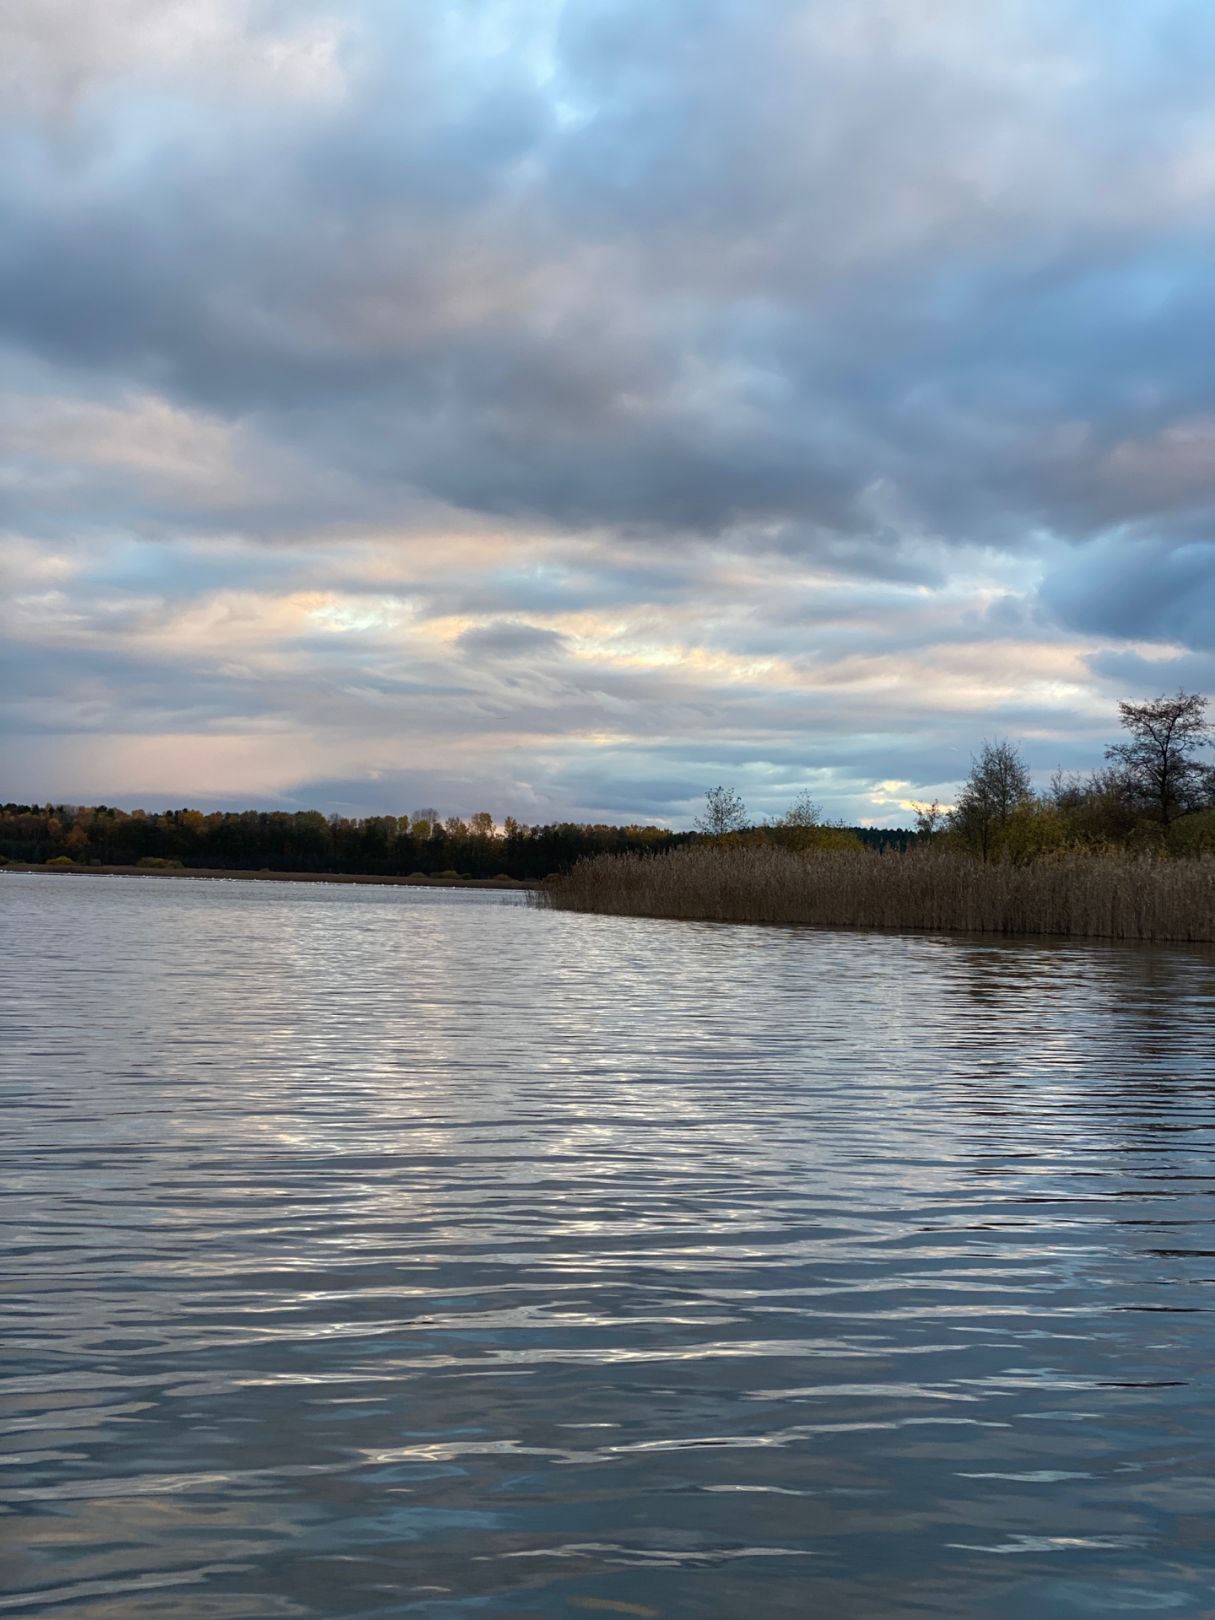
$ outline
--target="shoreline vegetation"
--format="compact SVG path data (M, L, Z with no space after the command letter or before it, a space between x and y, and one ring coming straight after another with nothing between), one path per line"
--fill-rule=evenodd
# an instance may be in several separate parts
M803 797L775 825L748 827L746 807L734 790L720 786L708 792L698 842L680 849L593 856L578 862L532 902L554 909L621 916L851 928L1054 936L1144 942L1215 943L1215 770L1199 753L1215 741L1204 696L1182 692L1118 706L1125 738L1105 748L1106 767L1084 778L1056 772L1047 791L1038 790L1018 749L1007 741L985 742L954 805L916 804L917 836L903 849L868 850L845 829L824 827L814 803Z
M977 860L965 852L924 846L903 851L831 850L803 851L722 843L647 855L597 856L582 862L529 899L543 908L605 915L722 922L1011 935L1041 935L1161 943L1215 943L1215 855L1179 859L1147 854L1069 851L1031 861Z
M1124 738L1105 748L1106 766L1083 776L1059 771L1040 789L1016 746L1002 740L984 742L953 805L900 801L915 812L916 828L864 828L824 822L819 806L804 792L778 819L753 823L734 789L713 787L691 832L657 826L567 822L528 827L509 816L499 825L488 811L442 818L436 809L358 819L314 812L127 811L105 806L0 804L0 868L162 876L537 890L532 903L557 909L637 917L1200 943L1215 943L1215 768L1201 754L1215 743L1206 697L1182 691L1118 707Z

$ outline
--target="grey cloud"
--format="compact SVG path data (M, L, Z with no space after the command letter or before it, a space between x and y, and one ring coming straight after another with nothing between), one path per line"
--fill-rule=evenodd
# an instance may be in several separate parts
M1215 649L1215 540L1169 547L1150 540L1129 540L1115 536L1072 556L1045 577L1039 593L1041 608L1053 619L1075 629L1132 640L1175 640L1199 649Z
M563 793L573 802L587 807L587 814L613 822L654 818L662 822L683 817L689 806L706 791L695 776L647 775L647 766L652 766L653 760L621 761L618 770L578 768L558 772L554 781L555 790Z
M510 659L522 656L543 657L561 653L567 639L558 633L535 625L504 622L466 630L456 640L461 651L480 657Z
M321 805L339 814L351 816L412 814L418 805L433 805L442 815L457 814L465 816L486 808L498 818L510 814L523 821L555 819L554 800L543 777L536 781L474 768L438 769L420 760L394 770L366 772L356 776L310 777L296 784L275 803L277 808L308 809Z
M274 711L282 693L214 670L196 668L169 658L134 657L101 648L20 646L12 643L0 657L0 729L17 739L32 731L43 737L98 732L138 734L170 730L206 731L233 722L245 729ZM14 741L6 775L15 776L19 769L20 741ZM26 794L37 794L37 783L30 782Z
M1195 61L1182 75L1145 32L1138 79L1127 81L1102 23L1077 6L1061 35L1044 26L1053 8L1026 7L1021 24L960 19L935 56L932 18L875 50L885 7L849 7L853 22L771 0L761 7L574 5L552 41L555 85L543 87L521 52L479 56L463 69L418 13L398 24L380 7L353 12L364 52L351 51L350 100L337 107L271 104L233 119L227 136L202 111L126 166L105 164L148 108L106 101L94 112L94 161L69 165L53 141L10 130L0 275L8 338L60 363L133 378L231 415L257 410L282 440L349 479L347 516L378 510L412 486L470 507L563 523L720 534L742 520L785 521L803 550L856 548L857 568L885 572L906 525L952 540L989 536L1015 546L1030 523L1083 534L1139 509L1134 490L1111 487L1102 465L1110 444L1211 404L1209 212L1183 194L1162 206L1133 136L1151 139L1155 164L1185 161L1186 110L1198 108L1211 31L1180 4L1168 9ZM895 523L872 508L879 480L898 498ZM1166 81L1175 109L1164 123L1147 88ZM1075 61L1090 65L1089 88L1059 88ZM1011 132L1027 137L1022 158L1009 157ZM1042 68L1041 90L1014 68ZM552 96L575 109L562 123Z
M1184 654L1180 657L1148 658L1139 653L1126 649L1093 654L1088 661L1093 673L1102 679L1119 699L1141 699L1181 689L1209 693L1215 692L1215 650Z
M704 577L689 560L665 564L653 557L629 559L623 546L594 537L576 546L553 541L541 566L506 566L457 579L437 568L419 571L409 582L410 591L420 593L432 615L455 615L517 612L560 614L616 607L631 607L682 602L703 592ZM349 588L365 590L366 582L352 581Z

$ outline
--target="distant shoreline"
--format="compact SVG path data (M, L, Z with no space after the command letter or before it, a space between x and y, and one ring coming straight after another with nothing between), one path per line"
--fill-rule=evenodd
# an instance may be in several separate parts
M540 889L540 882L502 878L454 878L367 874L294 872L263 870L196 868L147 868L138 866L102 865L51 867L44 865L12 862L0 869L0 875L13 872L54 876L121 876L207 880L224 880L372 885L420 888L477 889L504 892Z

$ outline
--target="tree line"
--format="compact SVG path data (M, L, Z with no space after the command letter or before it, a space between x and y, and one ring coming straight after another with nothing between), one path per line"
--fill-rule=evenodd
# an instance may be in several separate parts
M1203 696L1183 693L1119 707L1125 735L1107 748L1104 766L1086 776L1057 773L1045 791L1036 791L1020 750L1007 740L984 743L954 806L918 805L915 829L872 829L825 823L818 805L804 794L779 818L753 825L739 795L723 785L710 790L692 833L645 824L623 826L567 822L528 826L508 816L500 826L486 810L464 818L427 808L408 815L349 818L312 811L129 811L109 806L0 804L0 860L14 862L403 876L544 879L595 855L656 853L707 840L805 850L888 848L933 841L986 858L1032 858L1056 849L1122 847L1186 854L1215 852L1215 770L1200 754L1215 738Z
M566 822L527 826L508 816L499 827L489 812L442 818L433 808L410 815L349 818L308 811L204 812L190 807L159 812L128 811L112 806L36 805L0 804L0 861L28 864L127 866L399 876L538 879L569 870L579 859L600 854L655 852L695 841L701 835L650 825L614 825ZM905 832L857 829L853 839L900 845L914 836Z
M569 823L527 826L508 816L499 828L489 812L442 818L432 808L409 815L350 818L310 811L205 812L188 808L154 812L98 806L0 804L0 856L11 862L131 866L403 876L536 879L570 868L581 856L673 847L690 836L659 827Z

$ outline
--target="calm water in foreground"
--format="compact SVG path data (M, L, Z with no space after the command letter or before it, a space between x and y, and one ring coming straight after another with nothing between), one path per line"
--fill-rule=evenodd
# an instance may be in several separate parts
M436 1616L1211 1616L1215 1611L1215 958L1196 951L752 929L542 914L492 894L9 875L0 879L4 1230L0 1611L109 1620Z

